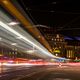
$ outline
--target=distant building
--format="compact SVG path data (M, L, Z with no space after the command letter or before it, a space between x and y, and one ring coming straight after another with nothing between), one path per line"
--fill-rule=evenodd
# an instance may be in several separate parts
M60 34L55 34L52 39L54 43L53 48L53 54L56 56L64 57L70 59L79 59L80 57L80 46L70 45L67 44L67 41L65 41L64 36Z
M61 34L55 34L53 37L54 44L53 47L53 51L54 55L62 57L66 57L66 51L65 53L66 49L65 51L66 48L65 47L67 44L64 39L64 35L63 37Z

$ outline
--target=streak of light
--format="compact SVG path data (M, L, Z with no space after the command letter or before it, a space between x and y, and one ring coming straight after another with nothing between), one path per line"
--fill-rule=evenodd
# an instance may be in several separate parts
M3 22L1 20L0 23L1 27L2 27L7 30L16 35L20 37L24 40L28 42L29 43L34 46L41 51L46 55L50 57L56 57L49 52L48 51L43 49L30 40L26 37L25 37L16 31L11 28Z

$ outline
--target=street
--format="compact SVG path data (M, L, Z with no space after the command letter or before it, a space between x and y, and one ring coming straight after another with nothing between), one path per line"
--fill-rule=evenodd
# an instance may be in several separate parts
M80 80L80 70L79 66L77 67L63 66L62 67L50 68L49 68L45 71L40 72L30 76L20 79L21 80Z
M3 66L1 67L0 65L0 80L80 80L80 66L70 66L66 65L65 67L65 65L61 66L55 65L57 66L51 65L47 66L49 65L42 66L44 65L40 66L35 66L27 65L29 66L23 65L21 66Z
M21 78L27 75L28 76L37 72L39 72L43 71L48 68L52 66L40 66L26 65L12 66L8 65L10 66L1 66L0 64L0 80L14 80L20 78ZM56 67L55 65L54 67Z

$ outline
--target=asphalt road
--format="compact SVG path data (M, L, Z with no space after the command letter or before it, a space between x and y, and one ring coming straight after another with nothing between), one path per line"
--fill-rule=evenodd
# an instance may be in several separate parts
M80 80L80 66L74 66L76 67L72 66L74 67L68 66L26 66L22 65L24 66L1 66L0 69L0 80Z
M63 67L59 67L53 68L55 67L49 68L48 68L45 70L34 74L30 76L27 76L19 80L80 80L80 66L75 67L65 66L61 66Z
M32 75L39 72L46 70L46 69L52 67L50 66L39 66L25 65L21 65L19 66L0 66L0 80L17 80L23 77ZM54 67L56 67L55 65Z

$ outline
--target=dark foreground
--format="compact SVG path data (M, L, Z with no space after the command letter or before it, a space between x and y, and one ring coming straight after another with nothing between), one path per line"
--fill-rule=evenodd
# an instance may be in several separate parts
M70 66L4 66L0 68L4 68L0 70L0 80L80 80L80 66L74 66L76 67L72 66L74 67Z
M25 78L19 79L22 80L80 80L80 67L73 67L67 66L63 66L63 67L49 68L45 70L47 71L44 71L34 74L30 76L28 76Z

